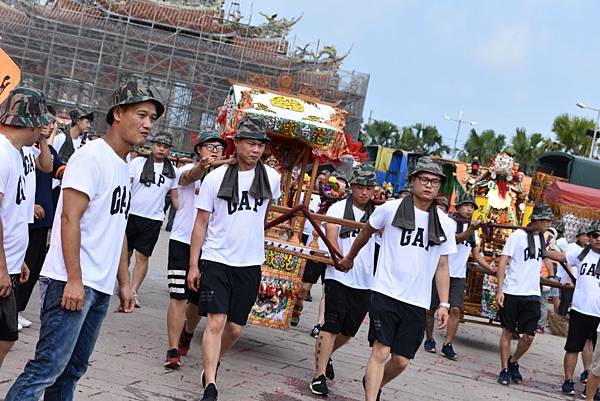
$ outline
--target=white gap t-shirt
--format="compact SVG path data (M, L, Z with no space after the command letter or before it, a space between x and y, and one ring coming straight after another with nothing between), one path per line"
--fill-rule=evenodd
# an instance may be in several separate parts
M535 255L529 255L527 236L527 232L521 229L518 229L510 235L505 244L502 254L510 257L503 285L503 290L505 294L526 296L535 295L540 296L540 273L543 261L541 255L542 250L540 242L539 235L534 235L535 246L536 250Z
M370 289L373 281L373 268L374 260L375 240L373 235L360 251L354 261L353 267L350 271L345 273L338 270L332 266L328 266L325 274L325 278L335 280L349 287L357 289ZM338 236L338 243L343 255L346 255L349 251L360 230L355 228L348 238L342 238ZM338 218L343 218L345 208L346 200L342 200L337 202L330 207L327 213L327 216ZM355 221L360 221L365 212L353 205L353 209ZM341 230L341 226L334 224L339 230Z
M62 182L62 189L71 188L88 195L89 203L81 218L81 242L80 261L83 284L103 293L112 294L114 289L126 227L131 197L127 163L117 155L102 138L89 143L71 157L67 165ZM67 275L62 248L61 229L61 217L63 206L63 192L61 192L53 224L49 250L42 268L41 275L56 280L67 281Z
M34 223L34 211L36 187L36 160L40 154L40 150L33 146L32 146L22 148L23 156L23 167L25 176L26 200L26 205L27 219L28 223Z
M582 249L571 248L566 255L567 262L575 268L574 274L577 280L574 291L572 303L572 308L578 312L591 316L600 317L600 268L597 264L600 259L600 254L590 249L583 261L579 261L578 257Z
M3 199L0 205L0 217L3 228L3 245L9 274L19 274L24 261L28 243L28 221L26 193L26 185L23 167L24 163L20 152L4 135L0 134L0 191L3 195Z
M254 170L244 171L238 173L239 204L230 204L226 201L217 197L227 166L223 165L212 171L205 177L195 204L196 208L211 212L205 241L202 248L202 259L239 267L261 265L264 261L264 225L265 217L269 203L268 199L254 199L248 192L250 188L255 174ZM274 200L280 197L280 175L275 169L265 165Z
M197 210L194 205L196 190L200 188L200 179L185 186L178 185L179 208L177 210L173 223L170 239L178 241L189 245L191 241L191 236L197 212ZM193 168L195 164L191 163L180 167L176 176L180 177L185 172Z
M154 220L163 221L165 216L164 210L166 194L172 189L177 189L179 176L176 172L175 179L168 178L162 175L163 163L154 163L154 179L152 184L148 186L140 183L140 177L145 163L147 159L144 157L139 157L132 160L129 164L130 178L132 179L131 184L132 198L130 214L143 217Z
M450 223L450 218L441 211L435 208L447 240L440 245L436 246L428 246L428 225L429 213L415 207L415 230L402 230L391 224L402 199L389 201L376 208L368 223L376 230L383 229L376 273L372 286L372 290L409 304L428 309L431 301L432 284L439 260L441 255L449 255L456 252L455 234Z
M466 273L467 269L466 264L471 253L473 249L467 240L457 244L457 252L448 256L449 264L450 277L455 278L466 278ZM450 218L450 224L456 234L457 225L458 223L454 220ZM474 232L475 238L475 243L478 244L479 240L477 232ZM464 232L468 226L464 225Z

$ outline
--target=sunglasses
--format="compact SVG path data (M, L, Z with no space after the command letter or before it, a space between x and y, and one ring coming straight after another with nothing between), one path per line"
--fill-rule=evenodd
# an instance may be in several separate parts
M590 233L591 238L596 239L600 238L600 232L595 232L591 234Z

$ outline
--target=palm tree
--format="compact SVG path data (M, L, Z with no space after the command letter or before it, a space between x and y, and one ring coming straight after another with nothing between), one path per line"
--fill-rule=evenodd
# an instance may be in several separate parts
M425 153L431 155L439 156L450 151L449 147L443 143L443 139L435 126L419 124L421 123L418 123L409 128L414 132L416 140L415 146L413 150L420 153Z
M506 137L501 134L496 135L495 131L490 129L482 131L479 135L475 129L471 129L468 140L465 143L463 148L460 152L459 157L461 161L470 162L476 155L479 159L481 164L485 165L490 162L493 158L505 148L506 142Z
M512 139L511 148L514 161L520 164L520 170L526 174L531 175L535 167L538 157L544 150L543 145L545 141L541 133L535 133L529 136L527 134L525 128L516 128L516 134Z
M544 138L542 142L541 147L542 148L544 152L550 152L561 151L563 147L559 142L554 141L550 138Z
M394 124L388 121L382 121L377 120L364 125L359 136L359 140L362 142L364 146L371 145L378 145L390 147L397 142L399 138L398 127Z
M585 156L589 153L591 142L591 138L586 134L588 130L593 130L595 125L593 120L575 116L570 116L567 114L562 114L555 118L552 129L556 136L558 141L562 146L562 150L576 155Z

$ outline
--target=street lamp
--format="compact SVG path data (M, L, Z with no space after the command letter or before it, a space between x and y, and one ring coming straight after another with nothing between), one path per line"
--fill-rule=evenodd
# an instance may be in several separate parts
M445 115L444 118L445 120L457 122L457 129L455 137L454 146L453 159L457 158L456 157L457 150L457 143L460 130L462 124L467 124L473 126L477 125L478 123L479 122L463 120L463 111L461 110L457 119L449 117L450 116Z
M589 158L592 158L595 153L597 133L598 131L598 126L600 118L600 108L597 108L586 105L585 104L581 102L577 102L576 105L577 106L583 109L588 109L597 112L597 116L595 122L593 135L589 156Z

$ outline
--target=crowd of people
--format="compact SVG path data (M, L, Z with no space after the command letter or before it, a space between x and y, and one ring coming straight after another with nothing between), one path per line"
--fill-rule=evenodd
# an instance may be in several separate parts
M270 204L281 197L280 174L261 160L270 140L260 120L249 117L242 120L230 144L213 130L200 134L194 148L194 162L178 167L168 158L174 141L170 132L151 132L166 108L142 81L129 81L116 91L106 117L109 128L103 136L88 135L95 114L75 107L70 113L71 125L58 130L55 111L47 105L43 92L23 87L12 90L0 113L0 320L0 366L22 330L32 323L19 314L26 308L36 283L39 287L41 323L35 353L6 394L5 401L62 400L73 400L77 382L85 373L115 288L120 300L118 312L129 313L143 305L141 287L165 217L165 197L176 211L170 234L166 275L169 294L165 369L179 369L202 316L206 319L202 340L201 401L218 400L217 375L221 360L239 339L258 294L264 257L264 225ZM600 351L592 354L600 321L600 221L579 231L576 243L545 240L555 216L547 205L535 205L529 225L511 233L495 266L481 253L478 231L482 223L472 217L477 205L471 194L458 195L452 207L437 196L447 178L437 160L423 155L408 178L408 185L394 198L381 203L373 200L377 183L374 170L365 164L356 167L349 178L338 172L330 174L346 188L347 196L323 209L317 195L310 201L312 211L326 214L331 222L322 223L326 240L342 258L335 266L308 261L291 324L298 325L303 304L320 277L324 287L318 321L313 329L315 370L307 385L314 395L328 396L328 382L336 378L332 355L355 336L368 314L370 322L368 336L371 352L362 381L366 401L380 401L385 386L406 370L422 345L426 352L437 352L433 329L437 315L438 328L447 330L439 352L450 360L460 359L452 344L459 327L465 296L467 265L470 258L487 270L496 270L498 283L496 298L502 330L499 342L499 384L506 385L522 383L520 363L534 340L549 294L540 290L540 273L545 269L548 277L569 285L554 307L569 314L569 328L565 348L563 393L574 394L574 378L579 352L586 368L578 380L588 383L584 397L593 401L600 381ZM148 157L133 157L132 147L152 143ZM307 225L303 240L312 243L313 230ZM339 219L359 223L347 227ZM514 352L510 344L519 339Z

